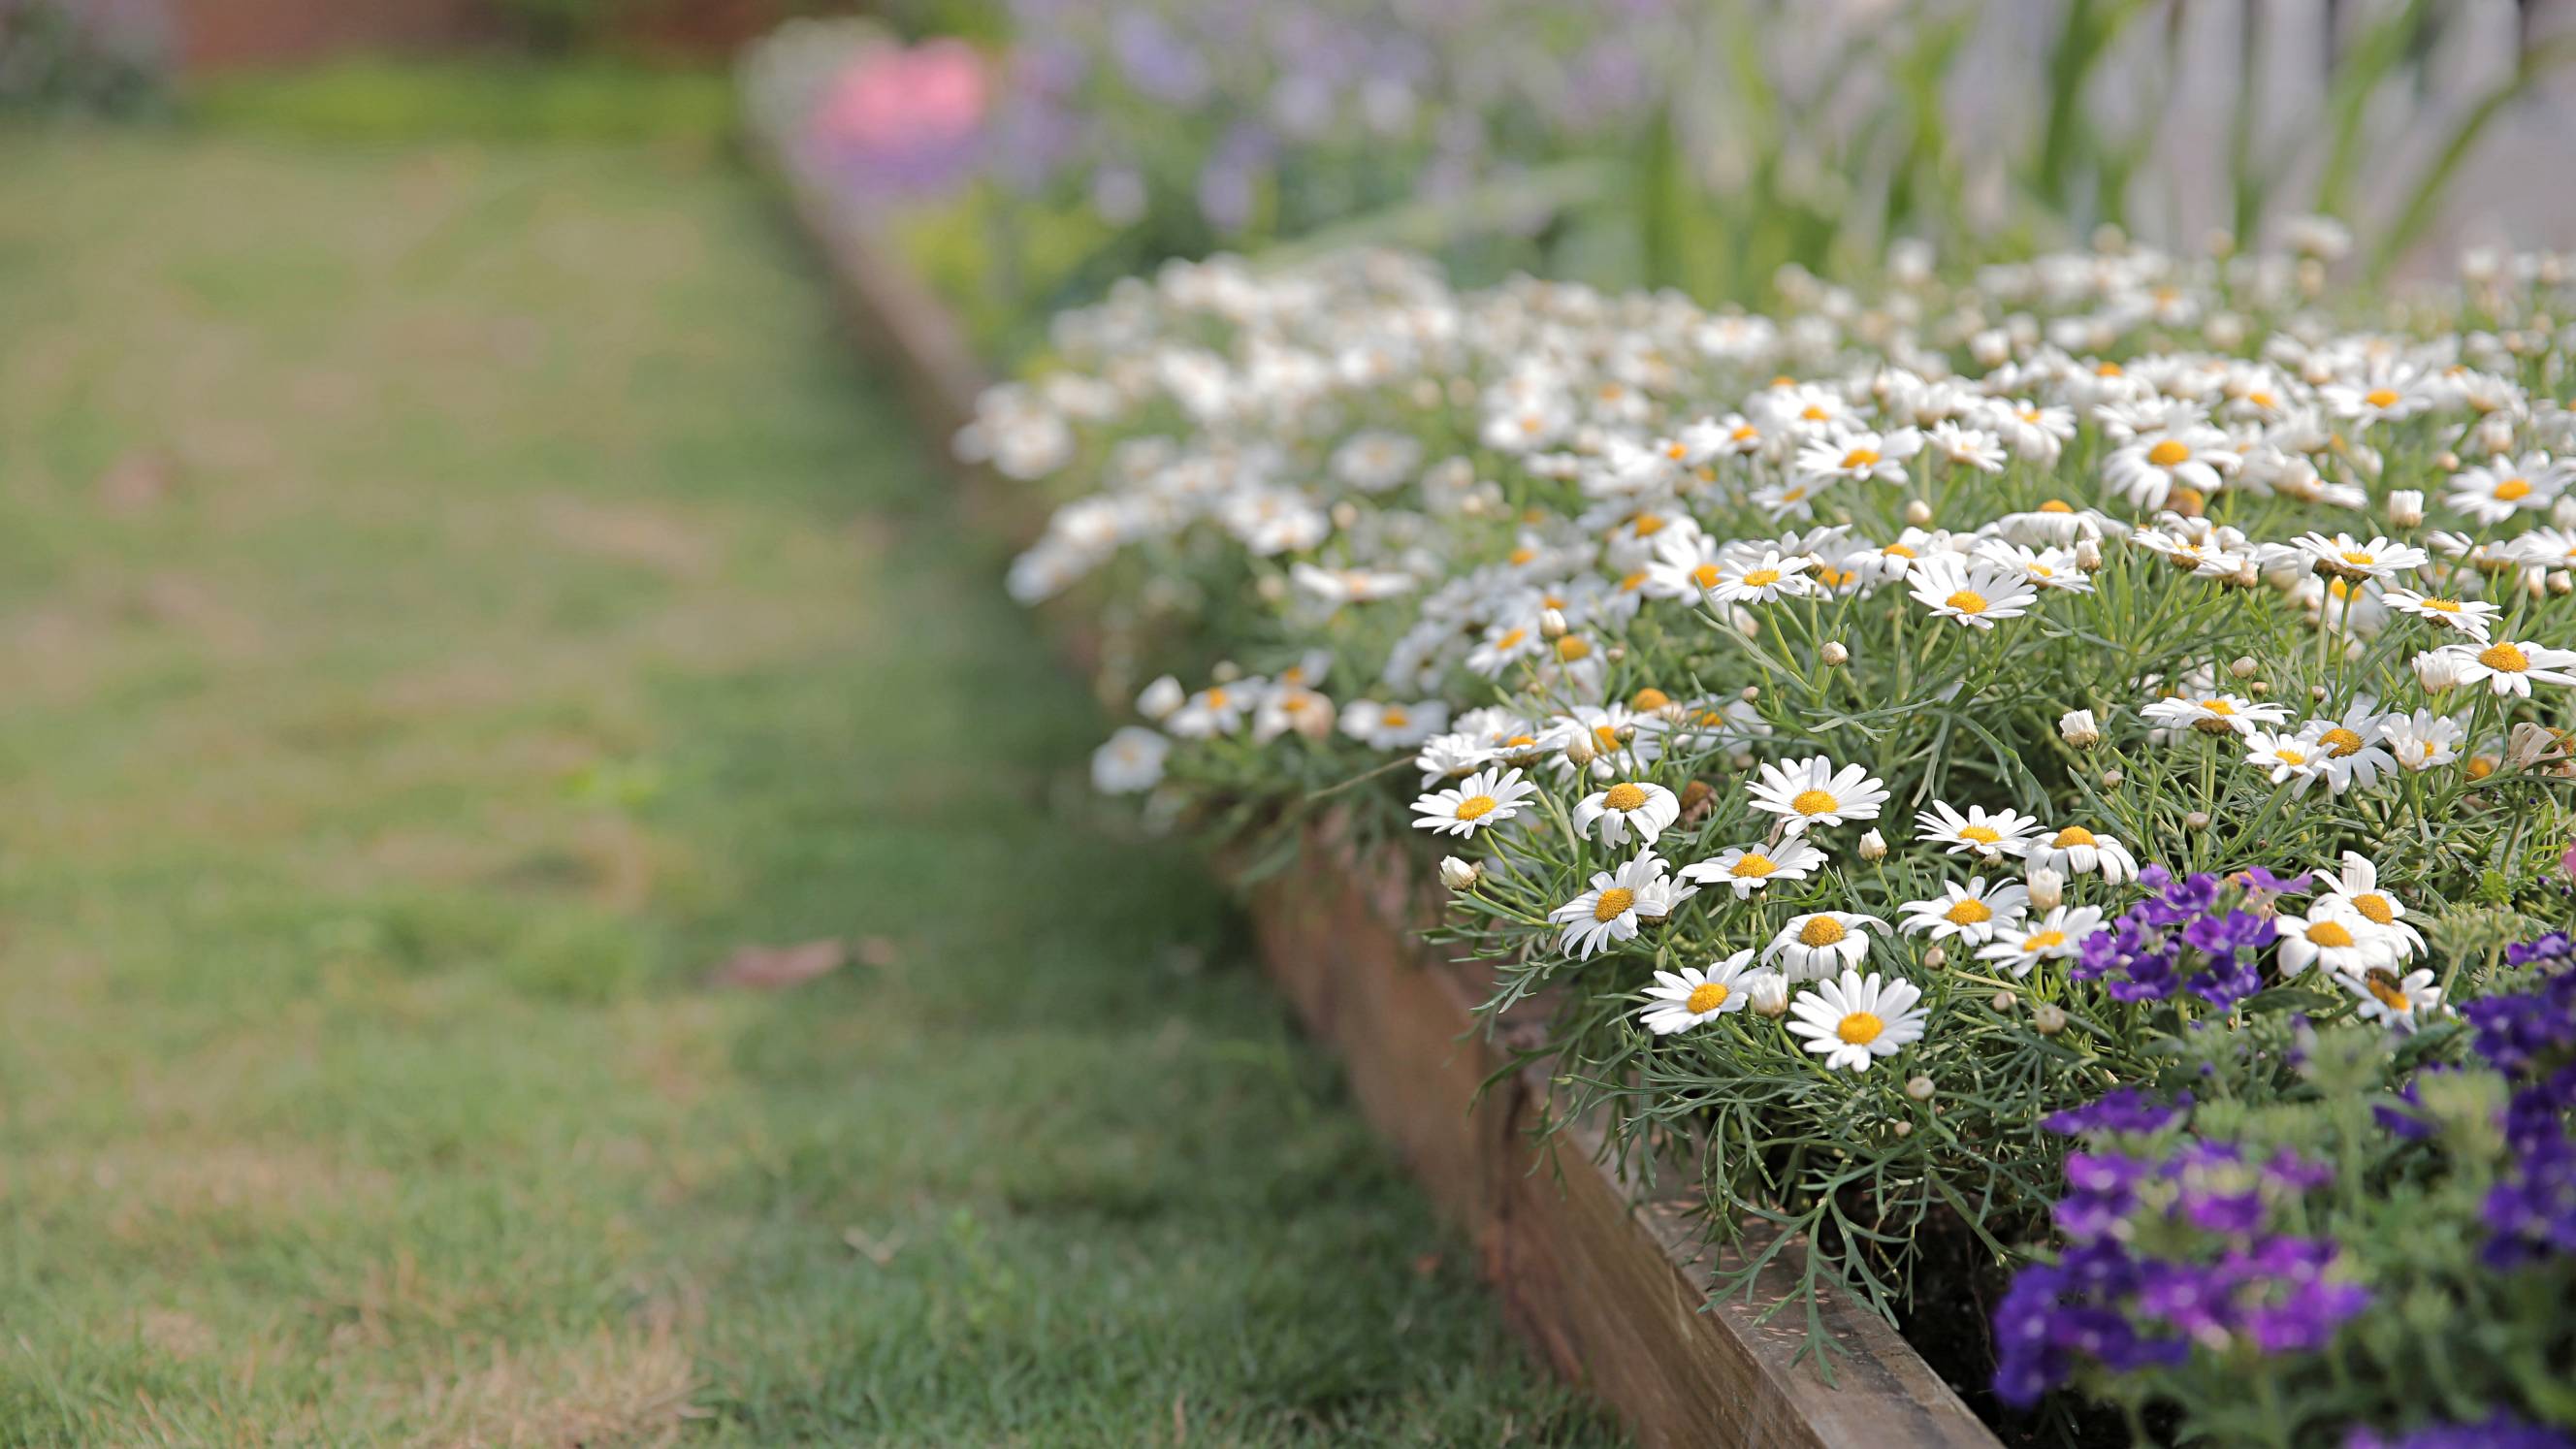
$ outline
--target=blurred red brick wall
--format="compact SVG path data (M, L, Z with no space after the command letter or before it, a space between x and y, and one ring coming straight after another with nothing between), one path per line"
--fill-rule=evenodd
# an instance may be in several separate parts
M253 66L290 64L350 53L426 53L507 45L515 36L483 0L174 0L179 64L189 73ZM661 0L633 5L610 39L621 49L720 60L746 40L774 26L789 9L781 0Z

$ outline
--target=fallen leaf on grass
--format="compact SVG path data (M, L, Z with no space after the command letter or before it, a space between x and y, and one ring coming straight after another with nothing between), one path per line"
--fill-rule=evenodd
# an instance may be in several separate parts
M785 947L747 946L740 948L710 976L712 986L754 990L779 990L805 983L842 966L848 958L847 948L839 939L822 939Z

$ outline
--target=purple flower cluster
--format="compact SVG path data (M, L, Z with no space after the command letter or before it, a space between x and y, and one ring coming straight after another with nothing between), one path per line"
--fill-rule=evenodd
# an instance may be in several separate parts
M2423 1426L2393 1438L2363 1427L2352 1430L2342 1449L2576 1449L2576 1437L2562 1431L2537 1425L2500 1411L2478 1424L2442 1423Z
M2107 1148L2071 1153L2066 1161L2067 1193L2053 1206L2054 1223L2072 1245L2056 1262L2021 1269L1995 1314L1998 1397L2026 1408L2088 1360L2116 1373L2180 1364L2195 1343L2216 1346L2243 1342L2266 1354L2316 1350L2369 1301L2366 1289L2333 1276L2340 1249L2330 1240L2272 1230L2278 1208L2331 1184L2332 1170L2284 1150L2259 1161L2226 1143L2183 1142L2156 1156ZM2101 1138L2156 1133L2178 1121L2190 1102L2161 1108L2125 1090L2048 1120L2049 1129ZM2124 1230L2158 1222L2157 1240L2189 1243L2188 1251L2166 1257L2141 1253Z
M2080 980L2102 980L2109 995L2124 1001L2162 1000L2183 989L2223 1011L2261 990L2260 959L2275 938L2276 927L2270 914L2247 908L2269 898L2303 892L2310 886L2310 876L2280 877L2258 866L2226 881L2211 873L2194 873L2178 879L2158 865L2141 870L2139 881L2152 893L2084 942L2072 976Z
M2576 1107L2576 972L2559 969L2543 975L2530 991L2489 997L2466 1005L2462 1011L2473 1027L2476 1052L2514 1085L2503 1117L2509 1164L2507 1177L2491 1189L2482 1210L2490 1236L2484 1256L2499 1269L2576 1252L2576 1137L2570 1134L2570 1110ZM2568 955L2566 935L2556 933L2515 948L2517 964L2565 965Z

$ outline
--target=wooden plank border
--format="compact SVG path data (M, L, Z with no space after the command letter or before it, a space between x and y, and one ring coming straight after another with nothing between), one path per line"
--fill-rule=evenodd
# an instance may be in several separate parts
M1712 1251L1689 1221L1694 1205L1669 1172L1658 1191L1600 1161L1601 1133L1592 1123L1568 1123L1550 1140L1535 1131L1552 1089L1544 1061L1506 1073L1509 1058L1474 1017L1487 989L1469 964L1446 959L1420 936L1439 913L1436 889L1401 851L1360 857L1331 819L1311 826L1298 866L1252 887L1249 904L1265 967L1313 1034L1335 1048L1365 1116L1393 1145L1445 1215L1468 1232L1513 1324L1564 1374L1600 1395L1646 1446L1738 1445L1785 1449L1997 1449L1998 1442L1908 1344L1871 1312L1839 1297L1825 1303L1825 1324L1841 1352L1830 1388L1811 1365L1793 1363L1804 1326L1762 1321L1759 1307L1742 1299L1706 1306L1713 1272L1742 1263L1748 1242ZM850 328L893 372L977 527L1024 542L1041 522L1010 483L955 459L946 443L971 416L986 376L953 316L852 208L796 181L785 151L756 141L825 261ZM1088 664L1096 641L1077 627L1069 647Z

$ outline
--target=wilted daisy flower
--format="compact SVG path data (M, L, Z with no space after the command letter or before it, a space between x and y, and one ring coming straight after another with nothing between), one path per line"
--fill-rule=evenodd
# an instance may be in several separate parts
M2297 974L2319 964L2327 971L2358 975L2372 968L2396 964L2397 956L2391 933L2372 923L2348 905L2327 897L2313 903L2306 915L2280 914L2276 919L2279 961L2284 974Z
M2098 907L2077 907L2060 904L2036 921L2020 923L1977 951L1978 959L2000 962L2018 978L2026 976L2042 960L2071 958L2079 953L2085 940L2100 930L2105 913Z
M2427 594L2401 587L2389 587L2382 591L2382 601L2393 610L2472 637L2482 644L2486 642L2494 619L2501 610L2491 602Z
M1650 844L1680 816L1679 798L1669 789L1649 782L1621 781L1583 798L1572 813L1575 831L1590 835L1597 821L1602 844L1615 847L1623 843L1632 829L1641 841Z
M1901 908L1905 916L1900 928L1908 934L1929 933L1935 941L1958 939L1980 945L2016 924L2027 909L2028 889L2016 883L1998 886L1979 876L1964 884L1945 882L1940 896L1905 903Z
M2414 927L2405 922L2406 906L2394 896L2380 889L2376 865L2359 852L2343 852L2339 869L2329 875L2330 884L2320 899L2327 904L2344 904L2370 922L2388 931L2398 960L2403 961L2425 948L2425 940Z
M1134 793L1150 789L1161 781L1171 740L1155 730L1139 726L1125 726L1116 731L1091 757L1091 774L1095 788L1104 793Z
M2038 594L2022 573L1946 552L1918 560L1907 573L1910 593L1936 615L1978 629L1992 629L1997 621L2018 617L2028 611Z
M1837 980L1824 980L1792 1001L1789 1030L1806 1040L1806 1050L1823 1055L1828 1069L1866 1070L1875 1059L1887 1057L1923 1037L1929 1012L1920 1007L1920 989L1902 980L1884 981L1879 974L1845 970Z
M2135 878L2139 870L2133 856L2116 838L2096 834L2081 825L2068 825L2033 842L2025 858L2029 870L2051 869L2068 876L2098 872L2108 883L2115 884Z
M1739 901L1775 882L1805 880L1826 862L1825 853L1799 836L1789 836L1774 846L1732 846L1716 857L1683 866L1677 873L1681 878L1711 886L1730 886Z
M1637 1013L1640 1022L1656 1035L1668 1035L1688 1030L1745 1008L1750 999L1748 976L1768 974L1748 971L1754 952L1749 947L1704 968L1683 966L1678 972L1655 971L1655 984L1646 989L1648 1004Z
M1669 909L1670 887L1664 879L1665 865L1649 848L1613 872L1595 872L1588 890L1551 912L1549 920L1564 924L1560 949L1579 958L1588 958L1613 942L1633 939L1638 933L1641 914L1652 920Z
M2440 1011L2443 994L2431 969L2420 969L2401 975L2392 967L2372 966L2357 973L2339 970L2333 973L2337 982L2360 999L2356 1014L2364 1019L2377 1021L2394 1030L2412 1030L2422 1018Z
M1818 755L1786 764L1764 764L1750 791L1755 808L1782 817L1784 833L1795 837L1815 827L1877 818L1887 797L1885 786L1862 766L1852 764L1837 771L1828 757Z
M1934 801L1928 810L1917 813L1918 840L1942 843L1951 854L1992 852L2003 857L2018 858L2025 854L2038 827L2037 820L2008 808L1992 812L1973 804L1964 815L1943 801Z
M2477 649L2464 645L2445 646L2441 652L2449 657L2460 683L2473 685L2484 681L2495 696L2530 697L2532 684L2576 685L2576 673L2569 673L2570 666L2576 666L2576 650L2548 648L2533 641L2501 641Z
M1464 838L1514 818L1520 813L1520 803L1535 792L1535 786L1523 780L1521 769L1487 770L1474 773L1455 787L1424 794L1414 802L1415 827Z
M1818 912L1794 916L1783 925L1761 957L1766 965L1778 961L1783 974L1792 981L1816 979L1861 962L1869 948L1868 928L1875 926L1884 929L1887 923L1873 916L1841 912Z

